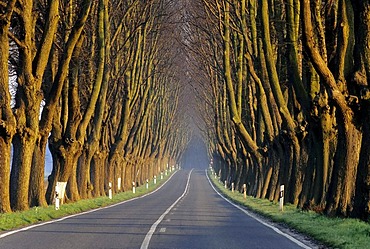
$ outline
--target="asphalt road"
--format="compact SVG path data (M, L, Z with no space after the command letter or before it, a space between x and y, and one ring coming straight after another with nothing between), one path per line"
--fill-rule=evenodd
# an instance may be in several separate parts
M219 248L311 248L268 224L264 224L251 217L219 196L212 188L207 179L204 171L195 170L191 171L181 170L175 174L168 182L157 191L145 197L126 202L110 207L67 218L8 234L0 234L0 248L8 249L15 248L61 248L65 249L76 248L172 248L210 248L214 249Z

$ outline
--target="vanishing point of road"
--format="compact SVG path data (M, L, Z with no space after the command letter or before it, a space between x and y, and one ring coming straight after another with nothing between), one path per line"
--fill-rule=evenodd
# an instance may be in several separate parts
M261 220L250 214L245 210L230 203L220 196L212 187L207 179L205 171L197 170L179 170L160 189L145 196L108 207L40 224L23 229L0 234L0 248L9 249L29 248L42 249L61 248L65 249L76 248L140 248L177 249L223 248L227 249L234 248L313 248L312 244L308 241L282 231L274 225Z

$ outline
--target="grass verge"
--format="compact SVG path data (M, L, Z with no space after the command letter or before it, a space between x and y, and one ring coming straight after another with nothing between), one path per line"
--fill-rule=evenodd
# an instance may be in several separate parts
M51 220L95 209L108 206L114 204L137 197L139 197L151 192L163 185L165 182L171 175L169 174L161 179L157 176L157 184L154 184L151 180L147 190L145 185L136 188L136 192L135 194L130 191L123 192L113 195L112 199L105 197L100 197L92 199L81 200L77 202L64 204L60 206L60 210L55 210L53 205L46 207L35 207L26 211L7 213L0 213L0 231L7 231L27 226L34 224Z
M345 218L332 218L310 211L303 211L297 208L293 205L285 205L283 212L279 211L279 204L270 201L266 199L259 199L248 196L245 200L243 194L237 191L233 192L228 189L226 189L222 183L208 172L210 178L212 182L223 195L234 202L238 204L246 207L250 210L263 216L277 223L286 225L301 233L305 234L331 248L360 249L370 248L370 224L366 222L355 219Z

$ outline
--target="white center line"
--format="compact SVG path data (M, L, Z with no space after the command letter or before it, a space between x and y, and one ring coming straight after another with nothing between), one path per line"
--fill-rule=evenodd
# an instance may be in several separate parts
M182 195L166 210L152 226L146 235L140 248L143 249L147 249L149 245L151 239L157 227L162 221L164 218L171 210L186 194L188 190L189 186L190 179L193 169L190 172L188 177L186 186L184 191Z

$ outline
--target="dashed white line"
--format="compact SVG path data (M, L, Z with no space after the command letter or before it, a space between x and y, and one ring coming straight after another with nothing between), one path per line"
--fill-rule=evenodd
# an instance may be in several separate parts
M151 239L157 227L162 221L164 218L173 208L186 194L188 190L189 186L190 179L193 169L190 172L188 177L186 186L184 191L182 195L165 211L151 227L144 239L140 248L143 249L147 249L149 245Z

